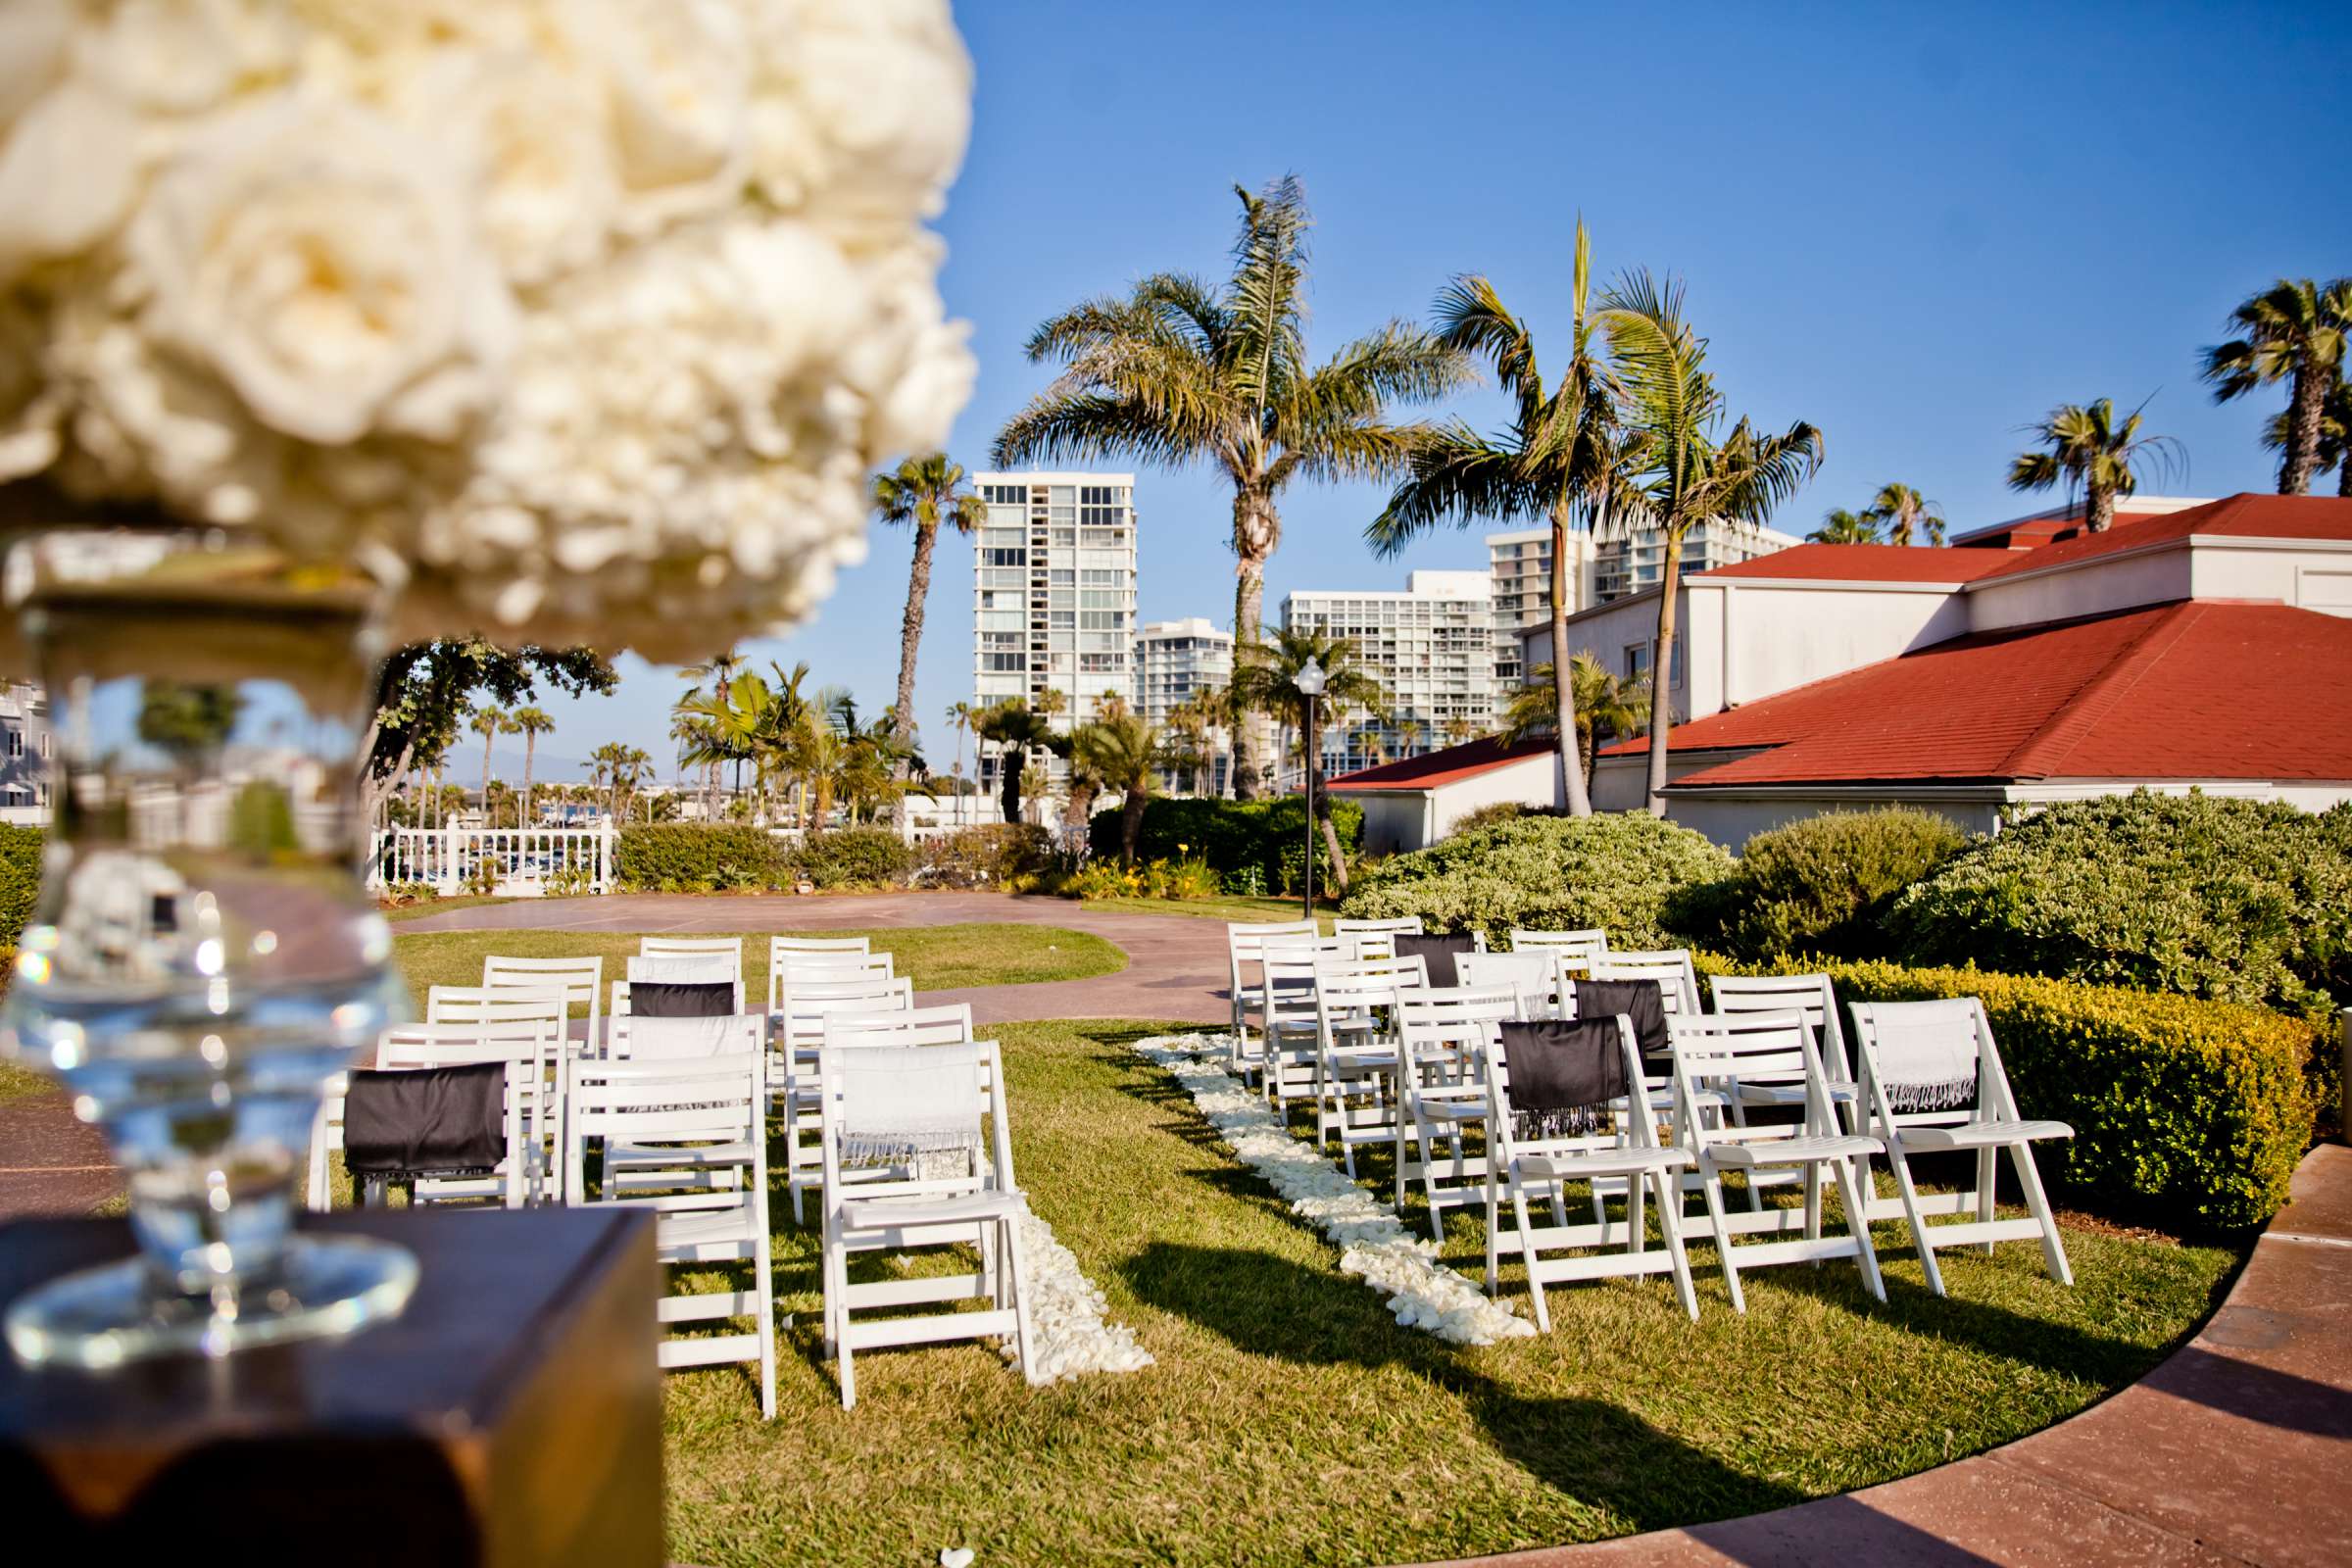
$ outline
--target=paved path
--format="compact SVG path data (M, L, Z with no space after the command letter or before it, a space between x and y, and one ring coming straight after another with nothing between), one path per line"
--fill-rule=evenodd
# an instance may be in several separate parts
M744 933L819 930L873 931L902 927L993 922L1057 926L1101 936L1125 952L1129 964L1117 973L1079 980L925 991L925 1002L972 1004L976 1022L1116 1017L1222 1023L1230 1016L1225 997L1228 975L1223 923L1214 919L1093 908L1076 901L981 893L937 893L815 897L620 895L593 899L532 900L456 909L400 922L394 928L402 934L465 930L547 930Z
M2291 1204L2273 1220L2223 1305L2194 1340L2141 1381L2080 1415L2005 1446L1895 1482L1747 1518L1597 1544L1479 1559L1483 1568L1775 1568L1834 1562L1858 1565L2066 1564L2254 1564L2278 1568L2352 1563L2352 1149L2333 1144L2313 1150L2296 1174Z

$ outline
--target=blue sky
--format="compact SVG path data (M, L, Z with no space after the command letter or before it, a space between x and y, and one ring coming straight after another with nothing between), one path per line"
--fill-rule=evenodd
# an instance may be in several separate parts
M1771 424L1810 418L1828 438L1824 471L1776 520L1797 533L1893 478L1921 486L1962 527L2044 506L2001 485L2022 425L2061 401L2148 399L2148 425L2185 444L2188 471L2148 489L2207 495L2272 487L2275 470L2256 434L2278 402L2214 407L2193 368L2234 302L2276 276L2352 274L2350 8L2300 6L1675 6L1190 3L1177 7L967 0L957 15L978 71L973 144L940 227L952 250L942 282L952 314L971 320L981 378L949 450L976 469L999 423L1048 378L1019 349L1040 318L1161 268L1220 274L1238 209L1230 187L1297 172L1315 208L1312 349L1325 352L1396 316L1420 318L1449 275L1483 270L1545 341L1559 338L1575 218L1590 223L1600 275L1642 265L1680 275L1733 410ZM1138 472L1143 618L1231 613L1227 494L1211 472ZM1359 534L1381 500L1375 486L1299 486L1289 492L1266 605L1295 587L1397 586L1410 566L1482 565L1479 531L1439 536L1396 563L1371 560ZM811 625L753 654L810 664L876 711L892 695L909 541L883 532ZM944 709L971 693L969 548L942 542L916 701L935 766L955 754ZM542 754L570 759L618 737L667 760L673 673L629 661L613 698L548 705L561 722ZM1448 405L1483 424L1500 413L1491 388Z

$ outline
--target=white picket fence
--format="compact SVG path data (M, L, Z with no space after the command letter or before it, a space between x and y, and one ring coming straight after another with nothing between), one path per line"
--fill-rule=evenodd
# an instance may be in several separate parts
M546 895L551 883L562 877L575 887L582 872L588 878L583 890L600 894L611 891L616 834L611 827L498 829L396 827L378 835L377 854L370 858L367 883L372 890L398 884L428 883L445 897L472 890L486 867L493 879L490 891L500 896L530 897Z

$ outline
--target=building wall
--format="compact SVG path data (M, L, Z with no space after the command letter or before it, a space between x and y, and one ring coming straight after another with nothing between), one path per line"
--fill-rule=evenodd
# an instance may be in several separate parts
M1282 603L1282 625L1354 640L1358 658L1376 677L1389 696L1387 722L1372 725L1360 711L1324 715L1324 768L1330 774L1352 771L1408 755L1401 724L1409 718L1421 727L1413 756L1446 745L1448 726L1460 722L1474 735L1492 731L1497 707L1490 576L1483 572L1418 571L1409 574L1407 591L1294 591ZM1277 778L1296 782L1298 768L1286 756L1279 764Z
M1536 808L1557 808L1556 760L1547 754L1518 760L1477 775L1425 790L1350 791L1336 788L1334 795L1358 803L1365 809L1364 846L1372 854L1393 854L1419 850L1451 835L1463 817L1486 806L1509 803Z
M1053 726L1062 732L1092 716L1106 692L1132 707L1137 701L1134 662L1137 553L1132 473L1024 472L973 474L973 486L987 504L987 519L975 535L975 698L984 707L1016 696L1037 707L1046 690L1059 691L1067 701ZM993 754L982 766L982 783L989 787L997 761ZM1048 759L1056 779L1066 773L1066 763Z
M2229 540L2196 546L2191 556L2190 579L2198 598L2270 600L2336 615L2352 615L2352 546L2317 541L2269 542Z
M1148 722L1165 729L1176 707L1202 689L1220 690L1230 685L1233 662L1233 637L1202 616L1142 626L1135 643L1139 712ZM1223 795L1231 762L1229 736L1220 729L1210 736L1208 767L1193 786L1201 794ZM1162 770L1162 789L1175 789L1182 781L1170 770Z
M2192 597L2191 550L2180 548L2105 560L2072 569L2027 574L1978 583L1966 595L1971 629L1982 633L2046 621L2073 618Z
M49 817L48 764L51 747L46 692L40 687L24 681L0 684L0 823L19 825L46 825Z

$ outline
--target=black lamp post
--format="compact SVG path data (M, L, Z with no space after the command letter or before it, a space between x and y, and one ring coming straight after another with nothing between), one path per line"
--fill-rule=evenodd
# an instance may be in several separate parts
M1319 745L1317 725L1317 702L1326 687L1327 677L1318 661L1311 657L1296 676L1295 684L1305 700L1304 790L1305 819L1304 918L1314 919L1314 846L1316 827L1314 791Z

